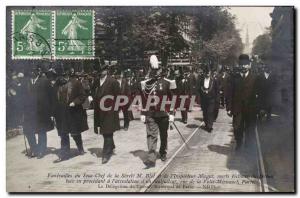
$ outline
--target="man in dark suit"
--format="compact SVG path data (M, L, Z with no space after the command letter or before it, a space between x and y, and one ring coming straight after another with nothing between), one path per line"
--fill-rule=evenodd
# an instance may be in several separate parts
M227 103L227 87L229 76L228 72L227 72L228 70L226 66L223 66L222 69L221 73L218 75L219 85L220 101L220 108L225 108L225 107Z
M216 79L212 76L211 71L208 65L206 65L204 69L204 75L200 80L199 84L200 102L201 107L203 114L203 120L205 124L204 129L210 133L213 129L213 124L215 117L215 107L217 98L218 90Z
M260 110L259 115L259 119L262 120L265 116L268 121L269 121L271 117L272 109L273 105L274 91L277 85L277 79L276 75L272 72L270 65L265 65L265 63L262 67L263 71L258 77L258 87L257 85L258 91L258 99L257 97L258 105L258 109Z
M55 119L59 137L61 138L61 152L60 157L57 162L68 160L70 156L70 142L69 135L70 133L76 144L79 154L82 155L85 153L84 151L81 133L88 130L87 117L86 111L83 109L82 105L87 97L80 81L76 77L74 72L69 70L66 72L57 72L60 76L56 82L55 88L56 92Z
M133 116L132 111L129 110L130 105L132 100L132 82L130 78L130 74L129 74L128 70L125 70L121 75L121 71L120 71L115 75L118 82L119 82L120 88L120 95L122 96L126 96L128 99L128 103L120 107L123 114L124 120L124 130L126 131L128 130L130 121L133 120ZM123 102L122 100L121 102Z
M191 80L192 79L188 78L189 74L189 72L187 68L183 68L180 70L176 70L175 72L175 76L176 84L177 88L175 92L176 92L177 96L177 101L176 110L179 106L180 108L181 101L180 96L188 96L185 101L184 106L183 106L185 110L181 110L182 123L187 124L188 115L188 111L190 103L190 99L192 90L191 84Z
M23 132L27 139L32 152L31 157L36 156L41 159L45 155L47 147L47 132L53 129L54 127L53 123L51 118L52 114L53 103L52 98L51 86L50 82L42 72L40 68L38 68L33 70L29 77L24 80L23 88L24 88L22 96L23 100ZM38 141L36 141L35 133L39 134L38 135Z
M216 121L219 113L220 103L220 81L219 74L216 70L213 74L213 77L215 81L217 90L216 95L215 103L214 112L214 121Z
M236 142L236 150L240 149L243 143L243 138L245 135L245 146L248 147L255 144L254 143L257 105L256 101L257 93L257 77L250 71L251 65L250 60L248 55L244 54L239 56L239 72L237 72L231 76L229 88L228 92L228 101L227 112L229 116L233 115L233 122L234 134Z
M100 65L100 75L95 81L93 87L94 116L94 130L96 134L99 134L99 127L100 129L100 134L102 134L104 139L103 151L102 156L102 163L104 164L108 162L112 155L115 147L113 136L114 132L120 129L119 116L119 109L115 109L115 101L116 97L120 95L120 86L117 80L113 78L108 75L108 66L104 64L103 60ZM105 102L103 98L109 96L114 97L105 100Z

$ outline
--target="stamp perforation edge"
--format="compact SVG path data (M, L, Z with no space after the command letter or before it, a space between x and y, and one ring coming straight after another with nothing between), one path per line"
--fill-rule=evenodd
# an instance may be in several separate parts
M11 13L11 19L12 17L11 24L11 32L12 30L11 35L11 50L12 48L11 53L11 59L14 60L15 60L14 53L14 49L13 36L12 36L14 33L14 10L12 10Z
M11 51L11 59L14 60L44 60L48 58L48 55L43 55L46 57L44 58L41 56L31 55L30 57L21 55L17 56L14 55L14 48L13 35L15 34L15 30L14 26L15 22L15 12L28 12L33 10L27 9L21 10L23 9L19 9L15 10L11 10L11 31L12 29L11 36L11 46L12 44ZM50 13L51 21L53 17L52 16L53 11L48 9L38 9L35 11L40 12L48 12ZM49 56L51 60L51 50ZM50 51L51 49L51 43L50 45ZM52 32L51 35L52 37ZM51 37L50 40L52 39Z
M69 10L67 11L76 12L91 12L92 18L92 55L90 56L82 56L78 55L77 57L73 57L73 56L68 57L68 55L63 55L64 57L60 56L56 56L55 46L56 30L56 13L59 12L63 12L63 10L55 10L43 9L39 9L35 11L42 12L50 12L51 22L51 31L53 31L49 34L51 35L50 41L51 39L50 48L50 56L49 54L50 60L60 59L58 60L93 60L95 57L95 10ZM41 59L39 60L47 59L46 57L44 58L40 56L33 55L29 57L27 56L15 56L14 53L14 47L13 36L12 36L11 41L12 48L11 55L12 60L36 60ZM11 13L11 18L12 18L11 22L11 26L12 34L11 35L13 35L15 30L14 26L15 22L15 11L22 12L28 12L32 10L12 10Z
M69 12L91 12L92 20L92 54L91 56L85 55L86 56L77 55L77 57L75 57L72 55L56 55L55 53L55 59L60 60L91 60L95 59L95 10L91 9L87 10L66 10ZM55 18L57 12L64 12L64 10L55 10ZM55 36L56 36L56 29L55 31ZM55 48L55 44L54 42L54 46ZM56 21L55 22L56 24Z
M55 60L55 53L56 55L55 46L56 30L56 26L55 22L56 18L56 12L54 11L52 11L52 23L51 21L52 25L52 31L51 46L51 60Z

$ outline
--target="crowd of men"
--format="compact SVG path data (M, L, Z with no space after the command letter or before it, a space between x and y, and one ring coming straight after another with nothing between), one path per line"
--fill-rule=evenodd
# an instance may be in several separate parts
M124 122L124 130L128 131L130 122L133 118L133 114L127 103L117 110L104 111L98 105L101 99L107 95L117 96L122 94L131 98L138 94L142 96L141 121L146 124L148 156L144 163L148 168L154 166L158 156L164 162L167 158L167 143L169 123L174 121L176 109L161 110L155 106L150 109L144 109L146 99L150 96L155 95L161 96L166 95L170 98L174 95L190 95L183 106L187 109L180 112L183 124L188 124L188 112L193 109L188 109L192 95L197 95L196 101L200 104L203 115L203 121L202 128L211 134L213 130L213 125L218 116L219 108L226 108L227 114L233 117L233 125L236 144L236 150L240 150L243 144L247 147L251 147L254 143L254 132L257 120L270 120L272 109L272 96L276 82L276 78L268 64L263 64L262 71L258 73L251 70L251 62L248 55L242 54L239 58L237 67L232 68L224 67L219 71L213 71L212 65L207 64L197 69L192 70L187 67L180 67L173 69L161 68L155 55L150 56L149 72L142 74L137 71L132 71L128 69L121 71L119 68L113 71L102 61L94 72L90 73L76 72L72 67L67 69L56 67L45 71L41 68L37 67L26 73L18 72L13 72L7 85L7 126L12 127L20 125L31 149L26 153L30 157L42 158L46 154L47 144L47 132L56 128L61 141L61 150L58 162L70 159L70 135L75 142L80 156L85 154L82 139L82 133L93 127L95 133L102 135L104 139L102 163L107 163L111 157L116 147L113 136L116 131L120 130L120 123L119 112L123 112ZM94 108L94 126L88 126L86 109ZM159 135L160 143L159 155L155 154ZM177 107L180 101L176 101Z

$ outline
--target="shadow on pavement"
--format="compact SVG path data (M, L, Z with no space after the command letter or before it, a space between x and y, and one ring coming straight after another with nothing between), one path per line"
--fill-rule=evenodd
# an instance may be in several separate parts
M189 128L198 128L200 126L196 124L187 124L186 127Z
M241 148L241 150L237 151L234 150L232 146L227 144L226 146L214 145L208 145L208 149L213 152L219 153L220 154L228 156L226 165L229 170L235 170L239 171L240 174L244 176L250 176L257 175L258 171L257 169L256 156L253 152L249 151L249 149Z
M196 117L198 118L194 118L194 120L203 121L203 118L202 118Z
M102 156L103 149L101 148L89 148L88 151L89 151L91 155L98 157L96 158L101 158Z
M129 152L134 155L132 156L138 157L143 161L145 161L147 158L148 152L143 150L137 150Z

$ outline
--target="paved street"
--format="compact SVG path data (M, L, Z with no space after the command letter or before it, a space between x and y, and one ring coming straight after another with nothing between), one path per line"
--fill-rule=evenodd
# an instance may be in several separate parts
M252 176L258 174L256 155L243 152L237 154L234 150L234 145L231 120L222 108L214 125L213 133L209 133L199 128L202 118L202 114L199 107L195 107L193 111L189 113L189 121L187 126L180 122L180 113L176 114L176 124L186 139L194 133L189 142L189 149L182 146L183 142L175 129L169 131L168 155L169 161L164 162L158 160L155 168L146 169L142 162L145 158L147 151L145 125L139 121L139 113L134 111L135 120L130 123L130 127L128 131L121 130L115 133L116 150L110 161L106 165L101 164L101 155L103 143L103 138L93 133L92 126L92 111L88 111L88 121L91 129L82 134L86 154L78 157L75 143L71 140L71 145L73 157L69 160L59 163L54 163L58 157L60 141L55 130L48 133L48 154L42 159L28 159L24 154L24 140L22 135L7 140L7 191L59 192L95 192L106 191L121 192L154 191L178 191L217 192L261 192L259 179ZM76 182L79 178L81 182ZM145 188L148 184L149 188Z
M42 159L29 159L24 155L25 149L23 135L20 135L7 141L7 191L65 191L63 192L73 191L138 191L141 187L126 189L105 188L101 189L97 184L93 184L85 185L72 183L68 184L65 179L61 179L48 177L48 174L63 174L67 173L72 174L81 173L79 174L112 173L133 173L154 174L165 164L158 159L156 167L146 170L142 160L145 159L147 150L145 125L139 121L139 113L134 112L135 120L130 123L130 127L128 131L121 130L115 133L115 138L116 150L110 161L106 165L101 164L101 155L103 144L103 140L102 136L97 136L93 131L93 127L92 111L88 111L88 122L90 129L83 133L83 141L86 154L83 156L77 156L77 150L74 142L71 138L71 149L74 156L72 159L59 163L54 163L58 156L60 145L60 140L56 130L48 132L48 154ZM177 132L174 129L169 131L168 156L170 156L181 146L182 142ZM183 135L187 136L195 130L201 122L192 118L187 126L177 121L177 125L180 129ZM190 113L192 117L200 117L199 108L195 108L194 112Z
M249 159L249 153L243 153L246 151L242 150L239 154L234 149L233 136L231 124L231 119L227 116L225 111L221 110L218 118L214 125L214 129L211 134L199 129L189 143L190 149L184 149L173 161L166 170L161 175L157 182L147 191L177 191L181 192L187 190L193 192L260 192L259 181L256 177L258 173L255 155ZM168 190L164 187L157 188L157 184L161 185L162 181L171 178L164 175L185 175L184 174L195 175L199 176L191 182L191 178L182 179L181 183L174 189L168 182Z

